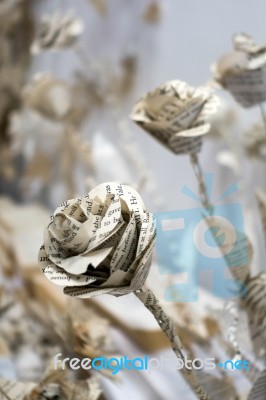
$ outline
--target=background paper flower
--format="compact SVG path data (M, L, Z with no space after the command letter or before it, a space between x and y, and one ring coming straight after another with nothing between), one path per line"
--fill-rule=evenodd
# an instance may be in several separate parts
M57 50L66 48L70 47L75 44L83 30L83 25L81 20L75 17L69 12L64 14L58 13L60 12L56 12L51 15L47 15L42 18L37 34L36 38L32 45L31 50L34 53L38 53L43 50L52 49Z
M174 80L161 85L156 89L148 93L135 104L131 116L132 120L148 132L161 143L176 154L196 153L200 150L202 141L201 137L210 131L211 126L209 122L210 116L216 112L219 102L217 97L211 93L210 89L206 87L194 88L190 86L186 83L178 80Z
M266 161L266 136L264 126L259 124L254 124L245 135L243 138L243 141L244 149L248 157L256 159L263 161Z
M260 46L255 44L251 36L244 34L238 34L233 36L234 51L221 57L213 68L216 81L218 82L233 95L236 101L240 103L244 107L250 107L265 101L266 99L266 45Z
M64 81L53 77L47 74L39 74L33 78L31 83L24 88L23 97L27 106L35 110L47 118L58 121L64 120L68 116L69 116L74 106L74 102L71 96L70 86Z

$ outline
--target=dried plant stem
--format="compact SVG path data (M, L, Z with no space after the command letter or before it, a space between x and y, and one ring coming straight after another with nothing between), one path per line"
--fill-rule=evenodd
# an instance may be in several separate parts
M260 109L263 122L265 133L266 136L266 117L264 113L263 105L261 102L259 105Z
M213 206L209 201L208 195L206 187L202 170L201 165L200 165L197 153L191 153L190 155L190 159L194 173L198 182L198 189L201 202L203 206L207 211L210 216L212 214Z
M158 323L161 329L169 339L172 348L176 356L183 361L185 361L185 357L182 351L182 345L179 338L176 334L174 324L164 311L160 305L158 300L154 294L150 289L145 289L145 291L139 290L135 292L136 295L139 299L144 305L152 314ZM184 362L184 367L180 369L180 373L193 390L197 396L201 400L208 400L209 398L202 387L199 385L198 380L192 369L190 370L186 368Z
M8 400L12 400L1 388L0 386L0 393L3 397L4 395L4 399L5 398Z

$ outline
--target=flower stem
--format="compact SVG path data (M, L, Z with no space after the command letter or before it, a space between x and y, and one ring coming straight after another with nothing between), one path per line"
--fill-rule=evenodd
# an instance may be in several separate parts
M144 291L140 290L135 292L135 294L144 305L152 314L158 323L163 332L165 333L169 340L172 348L176 356L185 362L185 357L182 351L183 346L182 345L179 338L176 334L174 324L164 311L160 305L159 301L151 290L148 289ZM209 398L202 387L199 385L198 380L193 371L187 368L184 362L184 367L180 369L181 374L200 400L208 400Z
M212 215L213 207L209 200L207 191L201 166L199 162L198 156L197 153L191 153L190 155L190 159L194 173L198 182L198 189L201 202L204 208L205 208L209 215Z
M264 113L263 105L261 102L259 105L260 109L263 122L265 133L266 135L266 117Z

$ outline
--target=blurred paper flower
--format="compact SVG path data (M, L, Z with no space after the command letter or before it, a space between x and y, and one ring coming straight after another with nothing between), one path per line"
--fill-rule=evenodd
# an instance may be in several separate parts
M257 124L255 124L246 134L243 139L243 143L245 151L248 157L253 158L255 158L259 160L266 161L266 138L264 126Z
M155 223L152 215L146 211L143 203L138 193L131 187L114 183L107 183L98 186L84 198L73 199L65 202L55 211L45 231L44 238L44 245L40 248L39 259L40 265L45 276L57 285L65 286L64 293L73 296L86 298L101 294L112 294L116 296L122 295L142 288L147 277L151 262L151 257L155 239Z
M200 150L202 142L202 136L209 132L211 128L209 121L212 114L216 113L219 102L218 98L211 93L210 89L206 87L196 88L191 87L184 82L176 80L167 82L156 89L148 93L135 104L131 116L132 120L148 132L162 144L176 154L196 153Z
M49 119L59 121L64 119L71 113L73 105L71 96L71 92L70 88L67 83L62 80L57 79L49 75L42 74L36 76L31 84L24 89L24 100L26 105L31 108L37 111L44 116Z
M46 15L42 18L37 34L37 36L31 47L31 51L35 54L48 49L58 50L68 48L74 45L79 37L83 30L83 24L81 20L75 17L69 12L63 14L56 12L51 15Z
M232 94L236 101L240 103L244 107L250 107L265 101L266 99L266 45L260 46L256 45L250 36L246 34L237 34L233 36L234 51L221 57L216 64L212 68L215 76L215 80Z

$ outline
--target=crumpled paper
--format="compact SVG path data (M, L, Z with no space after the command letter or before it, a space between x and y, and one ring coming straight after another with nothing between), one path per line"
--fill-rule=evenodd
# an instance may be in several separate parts
M122 295L142 288L147 277L150 268L152 252L155 240L155 224L153 215L147 212L138 193L131 187L114 183L107 183L98 186L85 197L70 200L63 203L59 206L51 217L48 225L44 233L44 244L39 251L39 263L45 276L55 284L64 286L64 293L68 295L86 298L101 294L112 294L116 296Z
M196 153L200 151L202 142L202 136L209 132L211 128L210 117L216 113L219 103L218 98L212 94L210 88L205 87L195 88L191 87L186 83L178 80L166 82L154 90L148 93L135 104L131 115L131 119L143 128L162 144L176 154Z

